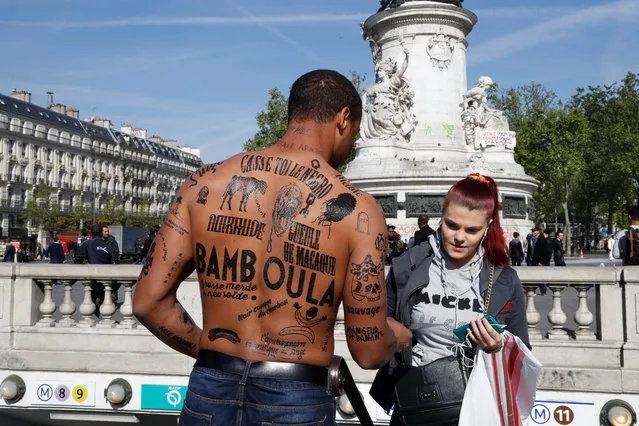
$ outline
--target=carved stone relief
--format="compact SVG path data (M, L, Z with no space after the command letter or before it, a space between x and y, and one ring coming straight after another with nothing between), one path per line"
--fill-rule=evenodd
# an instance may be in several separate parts
M386 195L374 195L374 197L377 202L381 207L384 213L385 217L389 218L393 218L397 217L398 204L397 201L397 196L393 194Z
M407 194L405 203L406 211L406 216L410 218L417 217L422 214L426 214L434 216L441 215L443 208L444 196L442 195Z
M522 219L526 219L526 202L525 198L519 197L513 197L505 196L502 203L503 218Z
M431 38L427 46L427 52L434 66L442 70L448 67L452 59L455 47L451 37L443 33L443 28L440 28L440 31Z
M533 199L528 199L527 207L528 219L528 220L535 221L536 217L536 211L535 204Z

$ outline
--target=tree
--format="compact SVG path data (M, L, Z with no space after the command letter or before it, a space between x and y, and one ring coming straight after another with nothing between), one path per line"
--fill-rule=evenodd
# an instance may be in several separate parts
M244 150L249 151L255 151L263 149L274 144L284 136L288 127L287 121L288 113L288 99L278 88L274 88L269 91L269 99L264 110L260 111L256 117L258 128L258 132L243 145ZM362 76L355 72L351 72L351 81L361 95L363 91L362 85L366 80L366 75ZM344 164L341 166L340 171L355 157L355 145Z

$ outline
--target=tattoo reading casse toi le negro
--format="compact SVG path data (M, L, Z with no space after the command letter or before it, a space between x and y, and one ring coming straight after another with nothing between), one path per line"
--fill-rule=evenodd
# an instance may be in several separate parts
M235 331L227 329L221 328L213 328L208 332L208 337L210 341L214 341L218 339L225 339L234 344L240 343L241 339Z
M262 240L266 228L266 224L257 220L253 219L211 214L209 218L209 221L207 229L209 232L222 233L232 235L243 236Z
M381 296L382 287L379 281L379 275L382 270L383 272L383 263L375 264L370 254L368 254L363 262L359 264L352 263L350 272L353 276L351 287L351 293L354 299L358 301L376 301L380 300Z
M203 166L197 171L190 176L190 183L189 187L195 187L198 183L198 178L202 178L206 173L211 173L211 174L215 173L217 166L223 164L223 161Z
M316 218L314 222L320 224L320 225L329 227L329 233L328 238L330 238L330 228L333 223L339 222L352 213L356 206L356 199L351 193L342 193L335 198L327 200L322 204L321 211L321 215Z
M348 326L348 324L345 328L346 334L346 338L353 341L358 342L368 342L377 341L383 338L384 333L379 328L375 326L371 327L362 327Z
M302 204L302 193L298 186L293 183L281 187L276 199L272 215L272 222L271 231L267 247L267 252L272 252L272 244L273 232L279 237L282 237L291 226L295 217Z
M323 174L318 171L299 164L289 159L277 157L268 157L252 154L244 155L241 161L241 169L242 173L253 171L263 171L273 173L279 176L286 176L294 178L303 183L319 200L329 194L333 186Z
M240 212L247 212L247 207L249 196L253 199L259 212L262 217L265 217L265 213L263 212L259 203L258 193L265 194L268 187L266 182L255 178L235 175L228 184L221 203L220 208L222 211L226 201L229 210L232 209L231 204L232 200L237 193L241 193L242 195L240 202L239 209Z

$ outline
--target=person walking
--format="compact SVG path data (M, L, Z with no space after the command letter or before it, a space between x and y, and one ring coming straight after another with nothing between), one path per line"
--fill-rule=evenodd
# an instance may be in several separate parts
M465 385L460 366L472 362L474 349L493 353L502 349L502 337L481 314L486 311L529 346L525 295L516 271L510 267L500 222L498 190L493 178L477 174L472 174L454 184L444 199L442 218L441 247L437 246L434 236L429 237L429 241L410 249L409 253L394 259L387 280L388 303L387 316L400 324L404 333L412 336L411 343L393 363L380 370L371 389L371 395L386 410L396 405L389 425L457 425L462 400L449 401L443 398L452 393L451 389L461 389L462 397ZM417 383L426 385L430 375L451 368L456 371L439 384L433 384L433 389L438 387L437 409L425 398L420 400L420 408L428 414L409 414L398 411L404 397L413 404ZM473 347L462 341L452 332L455 328L470 324L468 336ZM399 383L394 378L396 373L402 377ZM414 375L415 381L407 380ZM403 388L405 382L409 388Z
M117 241L114 236L110 234L108 226L104 225L102 227L102 236L103 240L110 246L114 256L114 263L119 264L120 262L120 249Z
M534 266L533 257L534 259L534 248L541 231L541 227L536 226L531 229L531 231L526 238L526 266Z
M80 245L75 251L74 260L74 264L82 264L86 262L90 264L107 265L115 263L115 256L110 245L103 239L103 227L99 224L94 224L91 228L91 239ZM96 306L98 312L99 308L104 301L105 294L104 290L104 286L96 281L92 281L92 300Z
M411 246L419 245L423 242L427 241L430 235L435 235L437 232L428 225L429 220L428 216L424 214L418 217L418 225L419 229L415 232L412 245Z
M615 238L614 238L612 233L608 236L607 243L607 248L609 256L609 260L612 261L615 259L613 251L616 243Z
M564 232L558 231L555 239L553 243L553 257L555 266L566 266L564 258L565 253L564 242Z
M5 239L5 244L3 262L12 263L15 261L16 251L16 249L9 239Z
M390 322L386 320L383 254L388 236L383 211L372 196L356 188L336 171L351 152L362 114L361 98L351 82L337 71L319 70L301 76L292 86L288 104L288 128L281 141L258 152L242 153L214 165L207 165L189 177L180 188L165 221L149 250L134 294L134 315L154 334L173 349L196 359L179 423L183 426L199 425L205 422L223 425L299 424L334 425L336 413L335 396L328 393L328 367L334 353L334 327L340 303L344 304L345 340L354 361L364 369L377 369L408 341L398 343ZM203 329L196 325L176 297L178 286L195 270L201 284Z
M524 259L524 252L523 248L522 243L519 239L520 234L517 232L513 232L513 238L509 244L509 250L511 261L512 266L521 266L522 262Z
M626 209L630 225L628 229L619 231L616 235L614 245L612 250L614 258L621 259L624 266L629 265L639 265L639 205L635 205L633 206L627 206Z
M65 255L63 247L57 235L53 236L53 240L45 252L45 256L49 258L49 263L60 264L64 263L65 259Z

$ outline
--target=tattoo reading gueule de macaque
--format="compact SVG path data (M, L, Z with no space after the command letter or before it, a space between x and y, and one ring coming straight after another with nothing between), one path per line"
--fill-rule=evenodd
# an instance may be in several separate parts
M296 179L305 185L317 198L321 199L330 193L333 187L332 183L320 172L286 158L276 157L266 157L253 154L242 156L241 165L241 172L244 173L255 171L263 171L272 173L279 176L288 176Z
M293 183L281 187L275 202L272 215L272 222L271 231L267 245L267 252L272 252L272 244L273 232L279 237L282 237L290 228L302 204L302 193L298 186Z
M293 305L295 308L295 320L298 325L285 327L279 333L280 336L298 335L303 337L313 344L315 340L315 334L312 328L318 325L329 317L326 316L318 317L318 308L314 306L307 309L305 313L302 313L302 307L297 302Z
M234 344L240 343L241 339L235 331L223 328L214 328L209 331L208 336L209 340L213 342L218 339L225 339Z
M208 186L203 186L198 193L198 198L196 202L203 205L206 205L208 196L209 194L209 190Z
M381 296L382 287L379 281L379 275L383 270L383 263L375 264L371 255L369 253L361 264L351 263L351 267L350 271L353 276L351 284L351 293L353 298L358 301L367 301L371 302L380 300Z
M237 193L241 193L242 195L240 202L239 209L240 212L247 212L247 206L249 197L252 197L261 216L265 218L265 214L262 210L258 198L260 192L263 196L265 194L268 187L266 182L255 178L235 175L228 184L219 209L222 210L226 201L229 210L232 209L231 204L232 200Z
M337 261L335 257L327 255L311 249L286 242L284 242L284 262L291 263L304 268L330 275L335 277Z
M245 313L238 314L238 322L246 319L250 317L256 312L258 318L261 318L279 310L281 308L288 305L288 298L281 301L278 300L272 303L272 299L268 299L267 301L263 302L256 306L252 308L248 308Z
M320 216L317 217L314 222L322 226L327 226L329 229L328 238L330 238L331 228L332 224L341 221L353 212L356 206L357 200L351 193L342 193L335 198L329 199L322 204Z
M309 226L296 222L289 229L288 237L288 241L293 243L307 247L318 251L320 245L319 243L321 235L320 229L319 231Z
M345 328L346 334L346 338L353 341L358 342L368 342L377 341L383 338L384 334L377 326L367 327L362 327L350 326L346 325Z
M243 236L262 240L266 227L266 223L253 219L211 214L209 220L207 231L211 232L220 233L231 235Z
M169 330L165 326L160 326L158 330L160 334L161 334L166 338L172 341L180 347L190 350L194 349L196 346L196 344L188 341L180 337L175 335Z
M195 187L198 183L198 178L202 178L205 174L210 173L212 174L215 173L217 166L223 164L223 161L203 166L197 171L193 173L190 177L190 183L189 187Z

